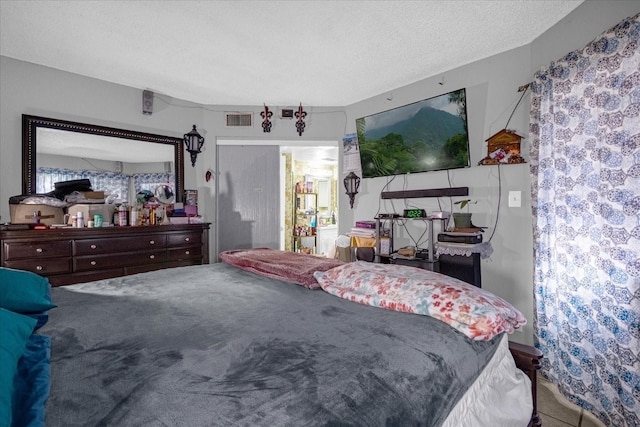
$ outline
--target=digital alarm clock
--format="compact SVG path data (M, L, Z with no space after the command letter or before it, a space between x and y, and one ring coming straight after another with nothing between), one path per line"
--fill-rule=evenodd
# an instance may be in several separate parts
M414 208L416 209L405 209L403 215L404 218L424 218L428 215L426 215L426 211L423 209Z

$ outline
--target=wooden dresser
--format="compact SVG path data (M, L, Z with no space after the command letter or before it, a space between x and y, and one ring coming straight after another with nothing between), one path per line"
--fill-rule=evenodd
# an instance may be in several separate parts
M0 231L1 261L0 266L31 271L49 278L52 286L64 285L121 276L166 268L209 263L208 233L210 224L205 224L163 225L139 227L110 227L89 229L65 228L42 230L28 230Z

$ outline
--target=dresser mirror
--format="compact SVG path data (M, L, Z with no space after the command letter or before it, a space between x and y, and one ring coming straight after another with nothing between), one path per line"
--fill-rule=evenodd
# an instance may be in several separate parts
M50 191L37 188L36 174L39 168L82 169L108 173L128 173L132 172L149 174L158 173L167 173L174 177L174 182L167 183L174 188L163 188L167 192L173 190L174 202L181 202L184 192L184 175L183 162L184 144L181 138L172 137L42 117L23 115L22 127L23 135L23 194L30 195ZM121 193L129 194L129 198L135 197L135 189L128 188Z

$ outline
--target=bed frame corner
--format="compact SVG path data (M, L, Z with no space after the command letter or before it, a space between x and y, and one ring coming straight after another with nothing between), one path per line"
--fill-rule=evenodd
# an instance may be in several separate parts
M534 347L509 341L509 347L510 351L515 361L517 367L523 371L528 376L531 381L531 387L533 399L533 413L528 427L541 427L542 423L537 410L537 372L540 368L541 363L540 361L543 357L542 352Z

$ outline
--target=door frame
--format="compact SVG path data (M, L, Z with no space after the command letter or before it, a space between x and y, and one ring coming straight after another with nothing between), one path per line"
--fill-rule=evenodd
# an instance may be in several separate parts
M330 146L340 150L340 141L336 140L320 139L307 140L291 139L276 139L272 140L266 139L250 139L227 137L216 137L216 152L217 154L217 146L224 145L242 145L246 146L255 145L259 146L270 145L275 145L281 147L282 154L282 147L325 147ZM284 250L285 240L285 219L286 187L286 177L284 173L284 161L281 155L279 176L280 178L281 197L280 208L280 248ZM214 250L217 254L219 246L219 221L218 198L219 196L216 184L215 205L215 237L214 242L215 246ZM215 165L217 170L219 170L219 158L216 154ZM338 151L338 156L340 155L340 151Z

